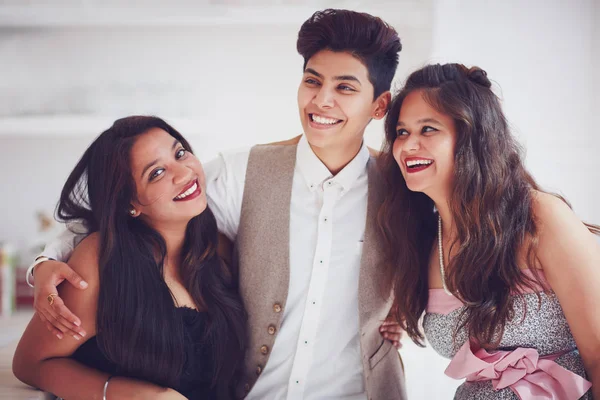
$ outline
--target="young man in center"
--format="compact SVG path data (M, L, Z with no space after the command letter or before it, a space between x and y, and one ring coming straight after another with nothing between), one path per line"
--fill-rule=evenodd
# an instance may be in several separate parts
M376 225L376 214L382 200L383 186L375 167L375 161L363 141L364 130L371 120L384 118L390 99L390 86L397 67L401 44L396 31L380 19L366 14L343 10L326 10L316 13L301 26L296 47L304 59L304 69L298 92L298 104L304 135L288 142L254 147L248 151L223 156L206 166L209 202L222 232L234 242L241 295L248 313L249 341L239 395L252 399L406 399L402 363L391 342L382 338L378 329L391 309L391 292L384 289L381 266L381 242ZM36 291L53 289L57 277L67 277L65 266L36 267ZM62 238L62 243L51 244L44 252L44 256L65 259L76 240Z

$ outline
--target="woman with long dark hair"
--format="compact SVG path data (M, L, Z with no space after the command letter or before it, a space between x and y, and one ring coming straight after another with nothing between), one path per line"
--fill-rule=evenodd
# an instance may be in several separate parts
M87 336L59 340L46 329L38 317L33 317L20 342L14 359L13 370L20 380L67 399L107 398L222 399L233 397L234 381L245 350L245 312L231 274L217 254L218 236L215 218L207 205L204 173L201 165L183 136L162 120L155 117L134 116L118 120L92 143L68 178L62 192L56 215L63 221L81 220L91 234L78 245L68 264L88 282L88 288L81 292L69 285L61 285L59 298L80 317Z
M600 255L600 248L593 234L600 233L599 227L582 223L562 198L543 192L524 167L519 147L510 132L498 98L493 93L485 71L456 64L427 66L411 74L402 90L395 96L385 123L386 137L381 163L388 185L387 198L380 211L380 224L386 241L388 281L393 282L398 320L415 343L422 345L425 338L439 354L452 359L445 374L466 381L456 392L455 399L557 399L600 398Z

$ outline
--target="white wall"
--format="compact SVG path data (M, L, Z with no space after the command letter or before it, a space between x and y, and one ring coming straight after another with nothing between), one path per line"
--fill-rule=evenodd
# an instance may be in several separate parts
M112 26L108 23L97 26L50 26L0 27L0 145L0 164L12 172L0 175L0 188L10 188L11 195L2 198L0 212L0 241L9 240L21 244L36 231L35 210L52 211L65 178L88 143L116 118L137 113L158 115L167 119L189 139L202 160L211 159L218 151L294 137L302 132L296 101L297 88L301 78L303 59L296 53L296 41L300 23L259 24L249 20L248 24L215 24ZM418 25L421 20L429 21L431 11L427 1L406 8L410 13L390 13L386 20L397 28L404 43L398 75L401 79L409 70L421 65L429 53L431 45L431 27ZM382 122L376 121L367 128L366 138L369 145L379 148L383 131ZM302 21L316 9L301 9L305 16L293 17ZM14 149L26 149L15 154Z
M600 67L600 0L594 0L593 3L594 11L592 14L592 23L593 35L591 47L592 57L593 72L593 91L595 96L594 105L592 112L592 117L600 115L600 74L597 73Z
M550 190L562 193L572 202L575 210L582 218L600 223L600 210L597 206L600 195L600 137L596 131L598 112L593 113L593 102L598 93L591 83L599 78L598 42L593 46L596 53L595 66L592 65L592 30L595 25L597 38L598 10L595 19L593 0L504 1L500 2L469 0L437 1L432 60L437 62L452 61L483 67L496 84L497 92L503 100L506 113L520 141L527 149L527 166L542 186Z

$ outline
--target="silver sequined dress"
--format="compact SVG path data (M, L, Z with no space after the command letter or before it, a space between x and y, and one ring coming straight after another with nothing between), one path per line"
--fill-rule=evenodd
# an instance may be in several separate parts
M536 349L540 359L552 355L558 355L553 361L565 369L587 379L583 364L571 332L555 293L542 293L540 305L536 293L528 293L524 295L525 305L519 301L515 301L515 314L513 319L506 324L504 333L497 350L512 352L518 348ZM468 347L466 333L462 329L455 338L453 334L459 321L461 312L464 308L457 298L448 295L441 289L431 289L429 293L429 302L423 323L424 330L427 340L437 353L452 360L451 364L465 364L463 347ZM491 380L472 381L468 380L457 389L454 399L463 400L519 399L512 387L495 390ZM573 397L587 400L592 399L591 389L585 395ZM549 398L529 395L524 399ZM562 400L565 394L560 394L554 398ZM562 387L566 386L563 382L557 385ZM572 378L582 380L572 374Z

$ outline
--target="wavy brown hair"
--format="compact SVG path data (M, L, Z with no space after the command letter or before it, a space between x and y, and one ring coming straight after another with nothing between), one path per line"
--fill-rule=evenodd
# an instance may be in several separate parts
M484 347L495 347L501 339L505 323L512 317L515 299L522 299L519 288L534 288L539 284L546 289L535 273L537 236L537 227L532 208L534 191L542 191L524 166L521 149L511 133L498 98L493 92L485 71L476 67L468 68L461 64L427 65L411 74L405 85L392 101L385 123L385 143L379 160L388 188L385 199L378 216L385 244L386 278L393 286L396 304L396 317L413 341L422 347L424 338L419 322L428 302L428 275L430 255L437 235L437 214L432 200L425 194L409 190L392 153L400 110L407 95L416 90L422 91L425 100L436 110L453 118L457 135L454 159L455 163L453 190L449 205L458 235L451 246L451 254L445 278L448 288L466 305L458 329L467 328L470 337ZM522 273L517 263L520 249L525 249L527 265L535 271L532 279ZM591 233L600 233L600 227L586 224Z

